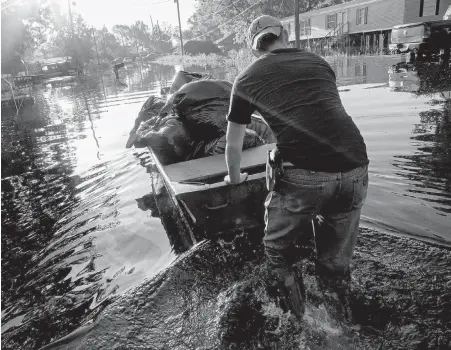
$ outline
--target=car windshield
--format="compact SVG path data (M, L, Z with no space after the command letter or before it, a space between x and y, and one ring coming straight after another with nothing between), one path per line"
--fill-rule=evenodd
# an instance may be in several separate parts
M394 44L421 42L423 37L424 27L422 23L417 25L412 25L407 27L395 28L392 31L391 42Z
M450 5L444 15L443 19L451 19L451 7Z

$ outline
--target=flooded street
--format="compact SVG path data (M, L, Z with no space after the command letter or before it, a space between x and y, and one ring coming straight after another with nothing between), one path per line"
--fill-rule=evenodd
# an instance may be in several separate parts
M11 110L2 112L2 344L5 349L37 349L78 329L79 333L67 341L67 348L103 349L108 348L219 349L218 341L226 348L275 348L278 336L287 348L329 349L448 349L451 333L445 333L451 321L444 311L451 306L449 267L451 240L451 104L446 91L423 94L410 93L418 81L407 79L408 72L389 75L389 67L400 61L398 55L331 59L344 106L361 131L368 147L370 187L362 218L363 234L356 251L354 266L361 269L353 281L354 310L371 310L357 315L360 325L366 329L342 338L333 322L321 318L321 307L310 305L305 332L292 331L294 326L271 308L258 281L261 258L258 248L249 255L248 240L235 246L240 248L228 250L228 244L204 243L183 254L174 242L174 232L166 233L153 200L150 175L144 166L149 157L145 149L124 149L130 130L145 100L169 84L177 68L155 65L131 65L120 71L120 85L109 71L62 82L33 86L34 105L23 108L18 116ZM236 71L184 67L187 71L208 72L219 79L233 80ZM249 320L232 330L234 316L245 303L249 303ZM305 270L313 301L316 288L307 263ZM435 245L430 245L399 237L419 238ZM237 337L243 340L244 347L234 343ZM258 328L269 330L268 336L258 332ZM393 233L393 238L372 230Z
M79 83L39 86L34 87L36 102L32 108L23 109L17 118L2 112L2 334L12 328L17 330L13 344L29 341L31 349L75 328L85 315L92 313L112 298L165 268L174 258L167 237L156 214L143 204L151 190L149 176L141 165L138 155L124 148L130 127L142 104L150 94L160 90L160 82L150 70L143 78L139 70L131 70L125 78L128 83L127 87L116 85L110 71L103 77L86 77Z

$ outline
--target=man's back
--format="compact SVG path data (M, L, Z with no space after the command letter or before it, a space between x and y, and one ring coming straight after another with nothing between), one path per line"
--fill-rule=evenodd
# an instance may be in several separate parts
M359 130L343 108L336 85L335 74L327 62L318 55L305 51L294 49L278 49L261 57L243 71L236 80L228 120L245 123L249 113L256 109L264 117L276 136L278 146L284 159L301 168L312 170L330 172L344 172L368 164L365 144Z

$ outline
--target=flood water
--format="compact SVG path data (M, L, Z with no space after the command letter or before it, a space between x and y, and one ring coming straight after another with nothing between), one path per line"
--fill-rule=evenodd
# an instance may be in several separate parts
M153 65L143 66L134 65L120 71L121 84L116 83L112 72L97 73L75 80L51 83L33 87L34 105L23 108L16 117L15 111L2 110L2 344L5 349L36 349L72 331L127 291L163 271L175 261L177 256L153 205L150 178L143 164L147 156L145 149L125 149L128 134L143 103L151 94L159 94L160 88L169 85L176 68ZM364 136L370 160L370 183L368 199L363 212L363 225L394 233L451 245L451 104L445 102L448 95L444 93L418 95L404 90L412 89L412 81L403 73L389 78L388 68L400 60L395 56L380 56L329 60L336 72L344 107L354 119ZM237 72L197 67L184 67L198 72L207 71L218 78L232 80Z

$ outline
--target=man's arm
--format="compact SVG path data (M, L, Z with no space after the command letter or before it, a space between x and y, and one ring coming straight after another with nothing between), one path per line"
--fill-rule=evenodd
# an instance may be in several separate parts
M228 170L228 174L224 180L229 183L234 184L240 183L246 180L248 174L240 174L240 168L241 156L246 127L251 121L251 116L255 109L250 100L249 96L246 95L240 85L239 79L237 78L234 83L231 95L229 111L227 116L228 124L226 139L226 162Z
M245 124L239 124L229 121L228 124L226 139L226 162L228 170L228 178L226 175L225 181L233 184L237 184L242 182L246 180L247 174L240 174L240 168L242 149L246 126Z

